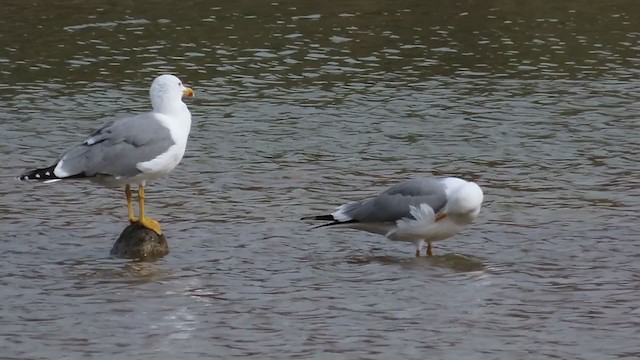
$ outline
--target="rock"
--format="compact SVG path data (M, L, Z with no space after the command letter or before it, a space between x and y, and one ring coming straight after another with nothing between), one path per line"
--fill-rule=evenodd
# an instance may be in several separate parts
M123 258L136 259L147 261L154 260L166 256L169 252L168 244L164 235L159 235L153 231L144 227L139 223L133 223L125 228L113 246L110 252L111 255Z

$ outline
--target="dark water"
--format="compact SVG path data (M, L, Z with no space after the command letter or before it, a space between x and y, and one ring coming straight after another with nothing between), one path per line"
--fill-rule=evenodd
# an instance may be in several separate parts
M0 274L0 346L3 358L56 359L96 358L175 359L201 358L318 359L619 359L640 357L640 243L637 238L640 185L638 166L640 95L640 3L636 1L344 1L122 2L70 1L4 1L0 25ZM124 194L88 183L24 184L14 178L26 168L46 164L110 118L148 110L147 89L153 77L164 72L175 73L196 90L197 98L187 101L195 120L186 157L170 177L147 187L147 211L163 224L172 254L151 264L109 258L109 249L127 222ZM377 193L394 182L422 174L461 176L478 182L485 190L485 206L476 224L452 239L435 245L436 258L412 258L413 247L364 233L326 229L311 231L297 217L330 210L342 202Z

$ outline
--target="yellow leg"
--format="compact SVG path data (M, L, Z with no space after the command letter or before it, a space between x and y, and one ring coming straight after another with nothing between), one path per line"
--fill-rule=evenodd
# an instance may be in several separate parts
M138 221L138 218L134 216L133 211L132 195L131 191L130 186L128 183L125 188L125 193L127 201L128 209L128 216L129 222L133 224L134 223Z
M140 185L138 191L139 208L139 212L140 224L149 229L155 232L159 235L163 234L162 233L160 224L156 221L144 216L144 197L145 199L144 190L144 185Z
M430 242L428 242L427 251L427 256L433 256L432 246Z

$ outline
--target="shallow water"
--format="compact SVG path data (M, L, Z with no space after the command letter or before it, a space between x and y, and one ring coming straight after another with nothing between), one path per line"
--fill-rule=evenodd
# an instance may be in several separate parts
M349 1L345 3L225 1L215 6L206 1L114 3L69 0L49 3L7 2L8 15L0 19L0 246L4 260L0 265L0 347L5 358L109 358L164 359L253 357L263 359L303 358L574 359L638 358L640 352L640 315L637 226L640 195L637 166L640 57L640 2L540 1L517 4L507 1ZM147 211L162 223L171 248L169 256L150 264L110 258L109 249L126 224L124 194L83 182L36 185L17 182L16 176L27 168L46 164L112 117L148 110L147 90L151 80L161 72L174 72L195 89L197 98L187 100L194 119L187 155L170 177L147 187ZM413 246L357 231L309 228L298 217L325 212L346 201L375 194L401 179L428 174L457 176L477 181L485 191L485 205L477 222L458 236L435 245L435 258L412 258Z

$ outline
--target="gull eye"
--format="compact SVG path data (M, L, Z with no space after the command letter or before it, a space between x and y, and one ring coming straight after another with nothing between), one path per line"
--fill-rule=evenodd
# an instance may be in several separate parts
M177 85L182 86L182 82L178 82L180 83Z

